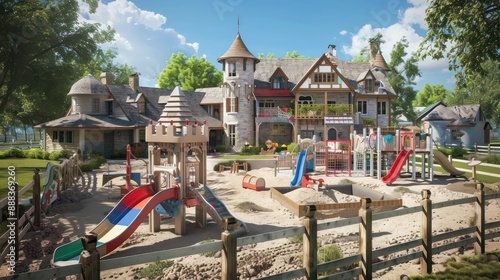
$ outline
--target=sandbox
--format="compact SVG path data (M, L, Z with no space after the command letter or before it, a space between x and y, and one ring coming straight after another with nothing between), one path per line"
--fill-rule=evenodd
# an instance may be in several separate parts
M392 210L402 207L402 199L396 198L386 194L355 184L348 184L346 185L330 185L318 190L301 188L281 187L274 187L270 188L270 193L272 198L278 201L290 211L299 217L305 216L308 205L315 205L317 211L315 217L319 219L325 219L337 217L356 217L361 206L360 202L361 198L370 198L372 202L370 207L374 213ZM313 198L317 193L317 201L299 202L295 199L291 198L291 192L311 192ZM323 199L324 195L333 199ZM340 198L336 200L336 196Z

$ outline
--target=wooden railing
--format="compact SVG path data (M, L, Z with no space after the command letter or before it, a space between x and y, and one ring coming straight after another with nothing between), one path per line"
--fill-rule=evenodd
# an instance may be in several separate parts
M432 204L430 191L423 190L419 206L372 214L371 199L362 198L362 206L359 210L359 216L318 224L315 216L316 206L310 205L303 221L303 226L289 228L277 231L238 238L234 229L236 220L231 217L225 219L225 230L221 235L221 241L199 245L185 247L105 260L101 260L96 256L95 243L86 244L87 252L82 253L80 263L63 267L53 268L15 275L17 279L43 279L56 278L72 275L82 275L83 279L98 279L101 271L204 253L216 251L221 251L221 276L223 280L236 279L237 267L237 247L299 235L303 235L303 267L282 273L264 277L259 279L289 279L301 277L308 279L318 279L318 274L347 267L354 268L333 274L334 279L351 279L355 277L362 279L371 279L373 272L420 258L421 274L432 273L432 256L449 250L473 244L475 253L480 254L485 253L486 240L500 236L500 221L485 222L487 200L500 198L500 193L485 195L483 183L476 183L475 196L436 203ZM415 213L421 213L420 236L413 240L373 250L373 237L372 222ZM317 238L318 232L353 225L359 225L359 253L319 265L317 255L318 247ZM436 209L472 203L475 208L472 226L433 235L437 230L432 228L432 216ZM396 257L373 263L374 258L398 253ZM0 279L12 279L11 275ZM416 226L408 224L407 229ZM495 208L490 212L496 212Z
M10 237L13 233L10 229L0 235L0 246L1 250L0 261L0 265L4 262L6 257L9 252L9 237L11 238L10 242L14 242L15 244L19 244L19 240L30 230L40 226L40 201L38 198L38 205L31 206L23 215L17 218L17 225L15 241L12 241L12 237ZM76 153L71 157L63 161L60 165L61 180L58 185L57 191L58 197L60 193L76 183L75 179L81 172L79 166L78 155ZM41 179L45 177L46 173L39 174L35 172L33 176L33 180L29 182L26 186L17 191L17 199L21 198L26 192L33 189L33 203L37 204L35 197L40 197L41 185ZM8 206L9 202L13 198L6 197L0 201L0 209L3 209Z

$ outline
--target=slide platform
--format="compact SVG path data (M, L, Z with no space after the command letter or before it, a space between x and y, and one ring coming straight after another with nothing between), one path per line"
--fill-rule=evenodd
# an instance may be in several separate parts
M290 186L293 187L300 187L301 185L302 178L304 174L305 170L306 156L307 152L304 150L300 152L299 157L297 161L296 170L294 177L290 183Z
M398 155L391 168L386 176L382 177L382 182L383 182L388 185L392 184L399 176L401 170L403 166L407 159L408 159L409 155L413 153L413 150L402 150Z
M439 162L441 167L452 176L461 176L465 174L465 172L460 170L456 169L448 159L443 153L437 150L433 150L433 157Z
M145 185L134 189L125 195L111 211L91 232L97 234L97 249L102 257L108 254L121 245L124 241L128 239L153 209L157 205L166 200L176 199L178 196L179 188L171 188L155 193L152 185ZM54 251L52 260L53 266L63 266L78 263L81 252L84 250L82 238L60 246Z
M198 200L199 204L214 220L218 224L223 227L224 222L224 218L228 216L234 217L229 211L223 202L213 193L211 189L205 186L200 190L188 190L188 196L194 196ZM246 226L244 222L240 220L236 219L236 223L237 223L235 231L237 234L237 236L242 236L246 235L248 231Z

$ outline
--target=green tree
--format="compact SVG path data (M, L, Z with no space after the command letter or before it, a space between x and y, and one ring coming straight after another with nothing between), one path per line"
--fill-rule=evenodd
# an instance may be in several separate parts
M417 92L414 88L415 84L416 84L415 79L421 75L417 64L418 60L415 54L410 55L410 57L405 60L408 54L406 50L408 47L408 41L404 36L400 41L395 44L390 55L391 59L389 65L390 70L389 75L389 81L394 90L398 95L398 99L391 101L392 121L395 122L397 117L401 115L405 116L410 121L415 121L416 117L416 113L414 112L412 104L416 97Z
M500 62L490 60L481 65L483 74L476 72L465 76L466 83L457 85L455 93L447 99L449 105L480 104L484 114L493 123L497 125L500 124Z
M291 51L293 52L289 52L287 51L284 57L285 59L296 58L306 58L297 51L295 50Z
M93 75L98 80L100 76L103 72L108 72L114 75L114 84L128 84L128 79L129 75L135 73L134 67L133 67L125 63L123 65L113 62L117 55L116 49L113 48L105 50L99 49L94 55L93 59L89 63L81 65L81 70L82 76L89 74Z
M351 60L351 62L369 62L369 57L366 53L362 51L360 54L355 57L354 56Z
M427 7L425 19L428 25L428 31L425 39L420 46L420 51L423 57L429 56L435 59L447 57L449 61L450 69L457 71L463 69L466 73L478 71L481 71L481 64L489 59L499 61L500 57L500 2L496 0L431 0L428 9Z
M429 105L433 104L439 101L443 101L447 99L453 93L446 89L443 84L431 85L426 83L416 97L416 100L413 101L413 106L421 106L425 107Z
M67 110L67 101L66 94L69 88L75 80L81 77L81 66L86 64L93 59L93 55L99 48L98 44L113 40L113 31L109 28L105 30L101 29L100 25L78 22L78 12L79 6L77 0L26 0L24 1L5 1L0 4L0 10L3 14L0 23L0 40L1 44L0 49L0 113L6 118L19 119L25 124L33 124L42 122L52 118L59 117ZM91 10L96 10L97 0L86 0L91 5Z
M160 74L158 78L158 83L161 88L173 88L180 85L185 91L193 91L198 88L221 86L223 79L223 73L216 70L215 66L204 58L198 58L194 55L189 58L183 53L172 54L172 55L165 68Z
M268 52L266 56L264 53L258 53L258 57L259 59L266 58L275 58L275 55L273 53L269 52Z

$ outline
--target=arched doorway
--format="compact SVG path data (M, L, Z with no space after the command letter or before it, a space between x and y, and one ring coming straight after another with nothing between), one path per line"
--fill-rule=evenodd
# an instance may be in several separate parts
M328 131L328 139L326 140L337 140L337 130L334 128L330 128Z

